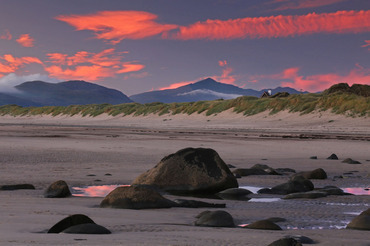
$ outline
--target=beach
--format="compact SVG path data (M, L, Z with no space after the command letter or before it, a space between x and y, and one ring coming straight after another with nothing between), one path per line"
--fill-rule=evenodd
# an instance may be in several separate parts
M224 210L232 215L236 224L241 225L272 217L281 217L287 221L277 223L283 230L279 231L238 228L218 228L194 226L195 216L206 210L221 210L217 208L180 208L136 210L124 209L98 208L103 197L92 197L44 198L43 193L50 184L58 180L65 180L70 188L77 187L112 185L128 185L138 176L158 163L164 157L186 147L214 149L226 163L239 168L249 168L256 164L265 164L273 168L292 168L298 172L323 168L329 177L322 180L311 180L317 189L330 185L342 188L370 188L370 119L363 117L354 118L323 112L301 115L294 113L282 112L272 115L265 112L250 117L228 111L216 115L206 116L201 114L185 115L109 116L104 114L95 117L69 116L61 115L53 117L49 115L15 117L6 115L0 117L0 185L22 184L26 183L35 185L35 190L0 191L1 202L0 245L209 245L267 245L287 235L301 235L311 238L318 245L370 245L370 234L366 231L345 229L346 225L357 215L370 207L370 195L329 196L315 199L263 200L256 193L254 201L218 200L207 198L188 198L215 203L226 203ZM85 214L111 231L110 235L64 234L46 234L47 230L60 220L72 214ZM254 175L237 179L240 187L260 188L271 187L286 182L290 177L286 175ZM362 164L350 164L341 162L348 157L357 160ZM334 152L340 160L326 159ZM170 199L178 198L172 195L164 195Z

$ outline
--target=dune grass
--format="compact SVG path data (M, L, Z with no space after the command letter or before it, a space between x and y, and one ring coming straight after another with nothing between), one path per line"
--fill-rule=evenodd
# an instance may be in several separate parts
M370 116L370 98L346 93L337 93L327 94L322 93L318 94L296 94L281 98L260 98L248 96L239 97L234 99L227 100L204 101L181 103L169 103L167 104L158 102L145 104L133 103L129 103L116 105L106 104L77 105L65 106L25 107L14 105L0 106L0 115L24 116L27 115L40 115L42 114L55 116L60 115L68 115L72 116L78 114L84 116L97 116L105 113L112 116L121 115L132 115L136 116L154 114L162 115L167 114L184 114L205 113L207 116L216 114L230 109L237 113L241 113L246 116L268 111L273 114L283 111L296 112L303 114L320 111L326 111L338 114L342 114L353 117L366 117Z

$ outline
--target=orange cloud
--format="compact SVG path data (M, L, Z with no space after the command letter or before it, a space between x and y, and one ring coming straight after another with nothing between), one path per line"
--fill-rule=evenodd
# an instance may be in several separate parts
M370 69L364 68L358 65L357 67L351 70L348 74L342 75L337 74L333 73L324 74L320 74L305 76L299 74L300 69L295 67L286 69L281 73L279 74L268 76L271 78L284 81L280 85L284 86L315 92L324 90L335 84L340 83L347 83L351 85L355 83L360 84L370 84Z
M157 15L142 11L101 11L94 14L84 15L65 15L57 16L56 19L67 23L76 28L76 30L90 30L94 32L97 39L103 39L109 41L113 44L118 43L125 39L141 39L161 34L177 28L177 25L165 24L161 24L155 21L158 17Z
M293 9L297 9L314 8L330 5L345 1L348 1L346 0L299 0L301 1L293 0L275 0L268 3L266 4L280 4L281 2L281 5L275 9L273 10L278 11Z
M34 39L28 34L23 34L17 39L15 40L20 44L25 47L32 47L34 46L33 41L34 43Z
M237 76L230 74L233 72L233 68L229 67L227 61L225 60L221 61L219 61L219 66L223 68L222 71L222 75L220 76L213 76L212 78L222 83L230 84L235 85L236 77Z
M6 30L5 33L6 34L0 35L0 39L11 40L12 39L12 35L10 34L9 30Z
M97 53L84 51L80 51L71 56L60 53L51 53L47 54L49 58L48 62L55 65L45 66L45 71L47 71L51 77L67 80L83 80L96 81L108 77L114 77L118 74L134 72L142 70L145 66L141 64L137 64L132 62L122 62L123 57L121 54L127 52L116 52L115 49L107 49Z
M223 67L227 65L227 61L225 60L222 61L221 59L218 63L219 63L219 66Z
M171 84L170 86L166 87L159 88L159 90L175 89L180 87L183 86L196 82L197 81L183 81L185 82L180 82Z
M18 58L13 56L10 54L6 54L2 56L0 56L0 75L2 76L7 73L12 73L16 71L20 68L24 66L26 64L36 63L39 64L43 64L38 58L34 57L22 57Z
M172 34L172 38L184 40L197 39L207 39L211 40L224 39L262 38L288 37L318 33L357 33L370 31L370 10L365 11L340 11L333 13L325 13L319 14L313 13L305 15L287 16L278 15L280 16L244 18L227 20L209 20L202 22L198 22L189 26L180 27L177 33Z

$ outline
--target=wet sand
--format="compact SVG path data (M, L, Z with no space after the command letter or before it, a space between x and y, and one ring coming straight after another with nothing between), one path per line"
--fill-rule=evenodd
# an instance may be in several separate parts
M360 212L370 207L370 195L346 196L332 196L311 200L302 199L265 202L218 200L198 198L205 201L216 203L226 203L226 210L234 217L236 224L246 224L271 217L284 217L287 221L278 223L284 231L272 231L237 228L209 228L193 226L194 217L204 210L217 210L200 208L184 208L133 210L99 208L102 197L74 197L59 199L43 199L43 191L54 181L64 179L72 188L90 185L129 184L139 175L156 164L165 156L185 147L202 147L215 149L224 161L239 168L248 168L258 163L268 165L274 168L290 168L301 171L323 168L329 176L327 180L312 180L316 188L332 185L342 188L351 187L370 187L370 120L362 118L348 118L328 114L301 116L286 114L270 116L261 114L250 118L238 115L223 115L207 117L199 115L192 116L102 117L95 118L58 116L54 117L0 117L0 185L27 183L35 185L35 190L0 191L1 206L0 221L0 245L266 245L286 235L303 235L319 242L315 245L370 245L370 235L365 231L341 229ZM112 231L112 235L95 235L45 234L46 230L67 215L82 213ZM288 176L248 176L237 180L240 186L271 187L287 181ZM342 163L344 158L352 158L363 163L356 165ZM340 160L326 160L333 153L337 154ZM317 160L309 159L317 155ZM345 178L335 178L341 175Z

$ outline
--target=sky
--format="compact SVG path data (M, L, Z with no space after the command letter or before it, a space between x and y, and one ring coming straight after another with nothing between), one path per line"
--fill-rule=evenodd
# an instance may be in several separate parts
M128 96L148 91L175 88L210 77L217 81L248 89L262 89L287 86L300 90L314 92L321 91L337 83L349 83L370 84L370 0L158 0L65 0L61 1L47 0L0 0L0 91L11 91L14 86L27 81L40 80L52 83L71 80L82 80L122 91Z

